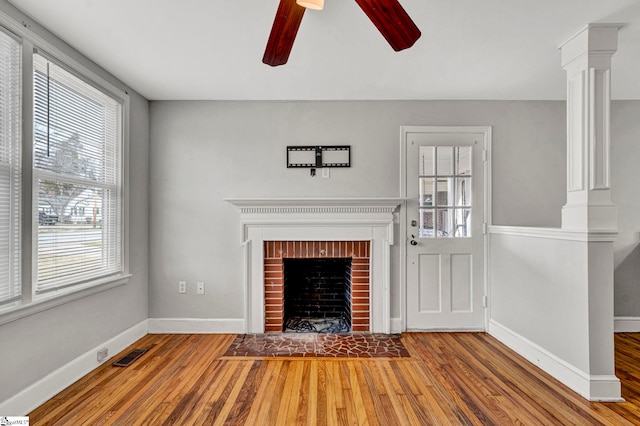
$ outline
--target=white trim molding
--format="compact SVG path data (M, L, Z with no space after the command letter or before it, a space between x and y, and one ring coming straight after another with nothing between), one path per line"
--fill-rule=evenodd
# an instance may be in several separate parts
M402 200L395 198L358 198L354 199L348 198L299 198L287 199L283 198L261 199L224 199L238 208L242 214L258 213L258 214L281 213L392 213L395 211Z
M148 330L149 334L243 334L246 327L244 319L211 319L189 318L150 318L148 321Z
M489 234L508 235L537 238L544 238L558 240L578 241L587 242L612 242L616 240L618 235L618 231L593 231L573 230L558 228L528 227L514 226L499 226L493 225L488 227Z
M640 332L640 317L624 317L614 317L614 333L636 333Z
M25 415L45 402L61 391L105 362L147 334L148 329L147 320L144 320L104 343L99 345L59 368L7 400L0 402L0 414ZM101 362L97 361L97 351L107 348L110 356Z
M401 333L406 330L405 329L403 322L401 318L391 318L390 327L390 332L394 334Z
M621 382L615 375L590 375L586 373L517 333L495 321L490 319L488 333L533 364L537 366L585 398L591 401L610 402L625 402L620 396L621 392Z
M313 198L299 199L229 199L225 200L240 209L241 243L244 247L244 256L245 328L244 332L253 333L263 333L265 328L264 311L264 241L353 241L362 240L371 241L370 266L371 299L370 316L371 332L382 333L390 333L391 328L390 305L390 275L391 265L390 246L394 244L394 215L403 200L394 198L331 198L327 199Z

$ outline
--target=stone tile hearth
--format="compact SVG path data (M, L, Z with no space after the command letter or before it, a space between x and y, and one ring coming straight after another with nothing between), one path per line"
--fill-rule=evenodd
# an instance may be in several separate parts
M399 335L361 333L345 334L287 333L269 333L267 334L250 334L237 336L223 356L228 357L291 357L376 358L392 358L411 357L402 343Z

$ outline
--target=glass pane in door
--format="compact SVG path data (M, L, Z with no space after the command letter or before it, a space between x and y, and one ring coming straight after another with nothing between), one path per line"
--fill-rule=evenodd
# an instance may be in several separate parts
M429 146L420 146L419 149L419 176L431 176L435 175L435 147Z
M438 209L436 215L436 237L444 238L447 237L454 237L454 209Z
M471 175L472 146L461 146L456 148L456 175Z
M454 182L453 178L438 178L437 181L437 188L436 205L442 207L452 206L455 198L454 187Z
M420 207L427 207L434 206L435 201L434 197L435 191L434 192L435 178L420 178Z
M472 181L472 146L421 146L419 150L419 208L420 226L418 235L422 238L438 238L471 237Z
M471 209L455 209L455 237L471 237Z
M446 146L440 146L436 148L437 156L437 167L436 172L438 176L446 176L453 175L454 156L453 155L454 147Z
M455 191L456 195L455 200L455 206L458 207L471 206L471 178L466 178L456 177L456 186Z
M420 220L419 237L434 237L434 215L435 209L420 209Z

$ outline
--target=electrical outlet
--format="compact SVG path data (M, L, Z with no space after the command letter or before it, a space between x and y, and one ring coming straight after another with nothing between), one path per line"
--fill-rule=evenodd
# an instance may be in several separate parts
M206 294L205 293L205 283L201 281L197 282L197 294L202 295Z
M97 361L100 362L107 358L108 356L108 348L103 348L97 352Z
M186 285L186 281L179 281L178 285L179 283L178 289L179 293L186 293L187 291Z
M329 178L330 176L330 169L325 167L326 168L322 168L322 170L321 174L322 178Z

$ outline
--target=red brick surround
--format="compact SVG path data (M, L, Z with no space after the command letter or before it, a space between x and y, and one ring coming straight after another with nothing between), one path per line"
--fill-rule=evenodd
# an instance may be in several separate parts
M352 258L352 332L370 332L370 241L264 241L264 274L265 296L265 332L281 332L283 324L283 258Z

